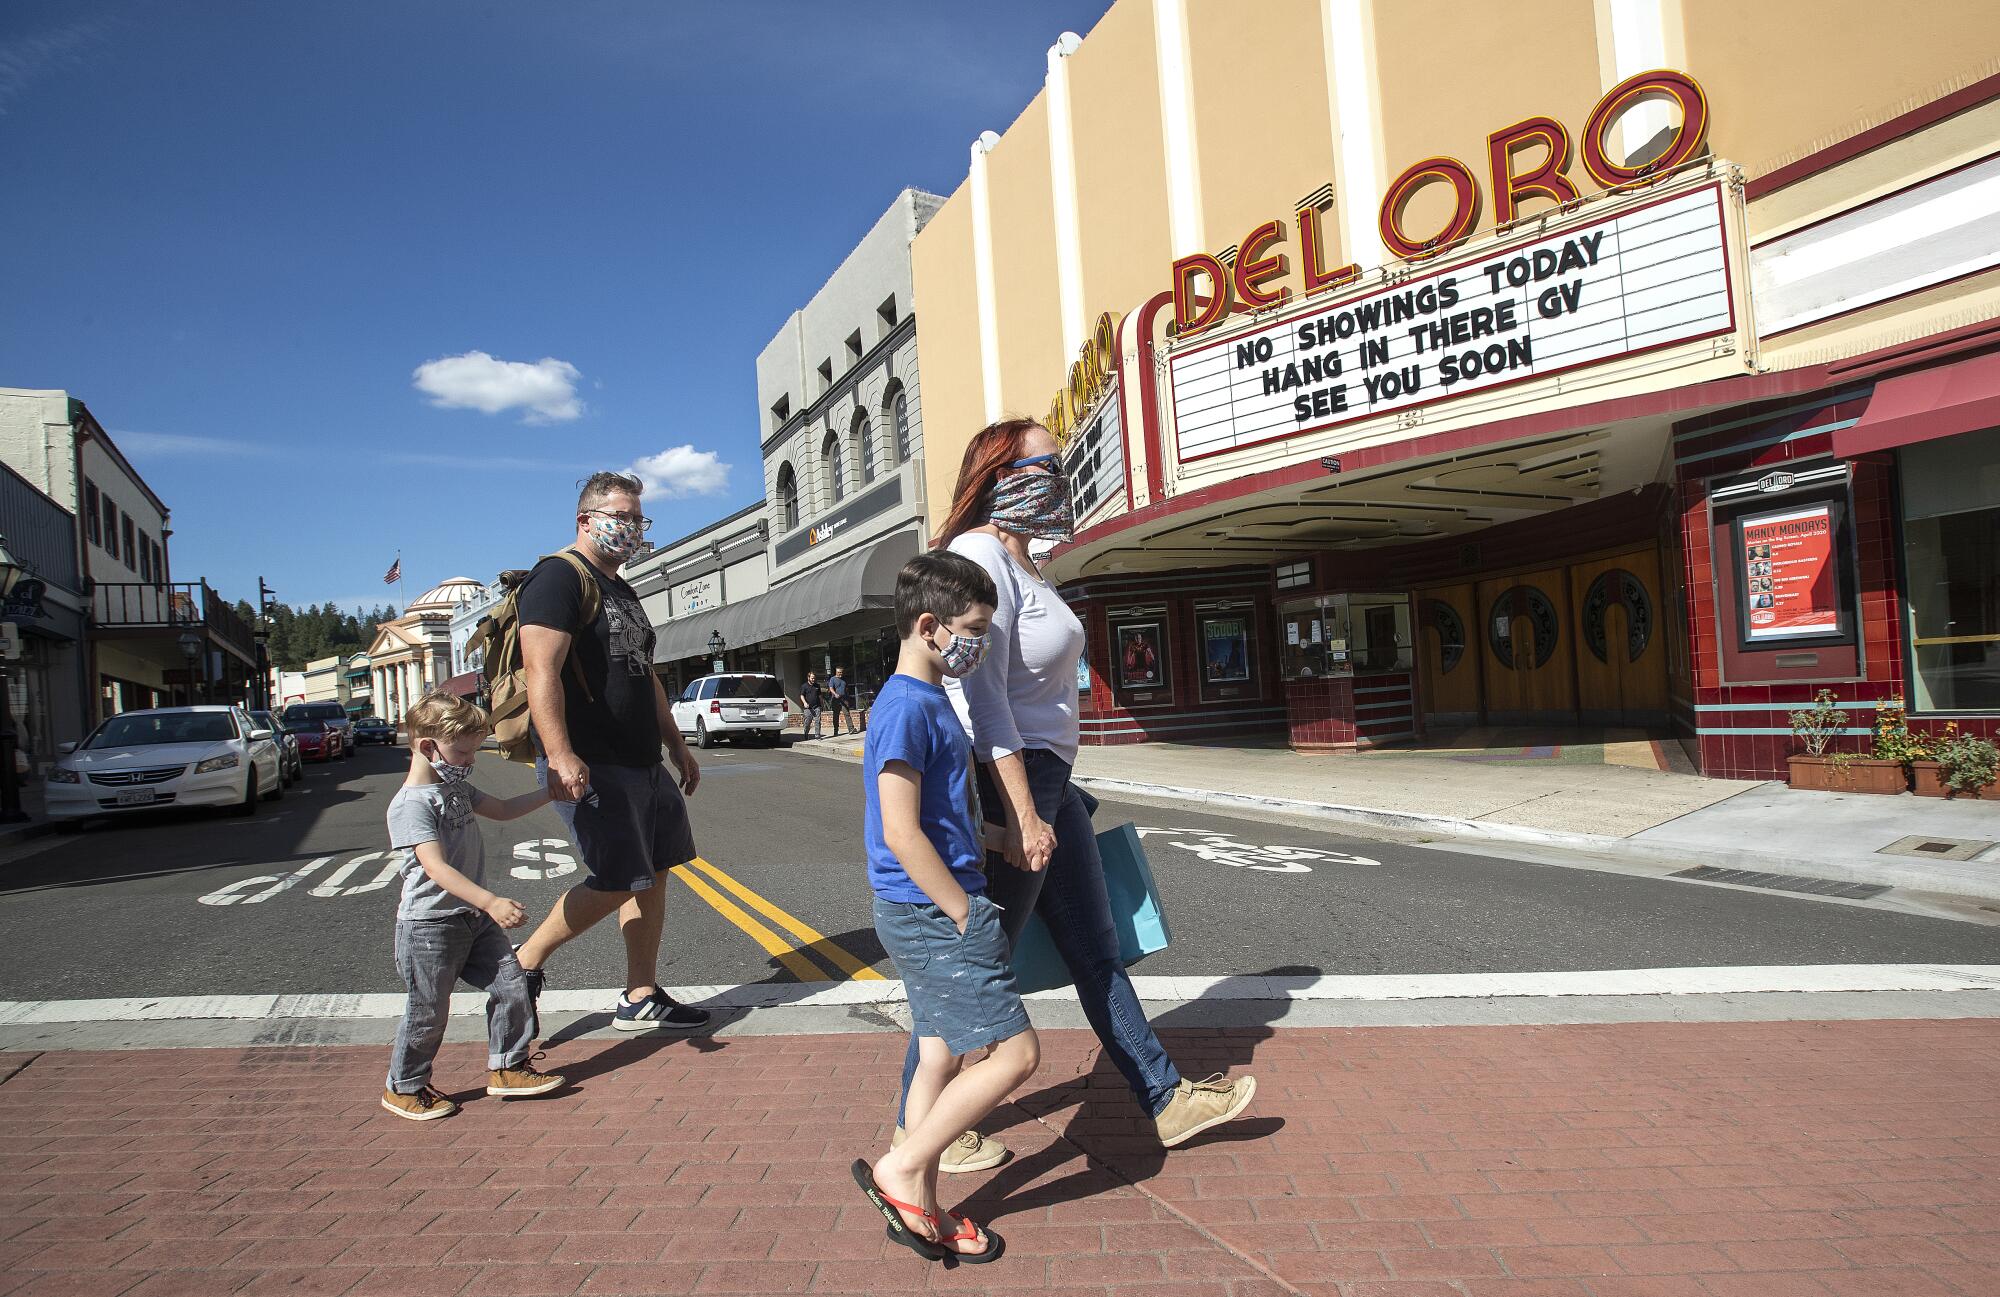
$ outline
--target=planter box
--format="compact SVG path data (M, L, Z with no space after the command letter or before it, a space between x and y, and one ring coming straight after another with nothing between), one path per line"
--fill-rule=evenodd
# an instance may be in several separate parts
M1993 796L2000 796L1996 791L2000 786L1991 784L1969 792L1955 792L1945 783L1944 774L1940 763L1933 761L1918 761L1911 764L1914 791L1918 796L1980 800Z
M1903 763L1869 758L1856 758L1839 761L1829 757L1791 756L1788 760L1788 784L1796 789L1879 794L1897 794L1907 790L1908 782Z

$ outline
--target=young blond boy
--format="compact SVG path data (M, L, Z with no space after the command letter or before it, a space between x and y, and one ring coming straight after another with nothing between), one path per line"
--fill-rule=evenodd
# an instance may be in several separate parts
M395 1040L382 1106L400 1117L421 1121L451 1116L459 1107L430 1084L433 1061L444 1036L453 985L460 979L489 993L489 1097L514 1098L545 1094L565 1084L563 1076L540 1073L528 1062L539 1026L528 982L502 929L522 926L528 915L521 905L484 887L483 845L475 816L511 821L549 802L546 788L504 800L483 795L468 780L477 752L490 727L484 711L462 699L433 692L420 699L404 718L410 734L411 769L386 812L391 846L405 852L395 940L395 960L410 996Z
M902 638L897 670L876 696L863 753L867 853L876 931L904 983L920 1057L904 1101L905 1138L873 1165L856 1160L852 1174L887 1223L889 1236L928 1259L982 1264L1002 1255L1004 1239L962 1215L938 1211L939 1157L1033 1074L1039 1062L1039 1043L1017 992L997 906L987 898L983 846L969 806L970 745L941 684L945 677L961 678L979 668L997 595L993 581L979 565L954 553L933 553L912 558L899 575L895 596L897 630ZM982 1060L962 1067L965 1054L988 1049Z

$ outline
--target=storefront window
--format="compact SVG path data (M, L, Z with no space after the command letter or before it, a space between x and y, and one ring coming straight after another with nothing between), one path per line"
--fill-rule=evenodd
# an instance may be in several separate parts
M2000 711L2000 428L1914 445L1901 451L1904 571L1912 678L1911 704L1916 711Z
M1331 594L1294 599L1279 606L1281 676L1289 680L1411 670L1413 662L1413 643L1408 599L1398 594Z

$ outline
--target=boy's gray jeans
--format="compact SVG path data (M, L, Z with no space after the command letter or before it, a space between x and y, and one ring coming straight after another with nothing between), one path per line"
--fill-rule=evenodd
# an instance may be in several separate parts
M516 960L504 931L487 914L473 913L396 922L395 961L409 992L406 1010L396 1036L388 1076L388 1088L399 1094L414 1094L429 1083L434 1059L445 1033L453 986L458 979L488 992L489 1069L515 1068L529 1058L539 1024L524 974Z

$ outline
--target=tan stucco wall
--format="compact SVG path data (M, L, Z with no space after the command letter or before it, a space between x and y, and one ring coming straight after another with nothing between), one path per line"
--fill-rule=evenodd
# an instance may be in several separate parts
M1921 5L1885 6L1874 0L1682 0L1689 72L1703 85L1711 106L1710 140L1718 153L1744 165L1752 178L2000 69L2000 5L1990 0L1927 0Z
M1287 275L1271 283L1303 291L1294 215L1296 202L1334 179L1334 142L1326 105L1324 45L1319 0L1263 0L1250 7L1223 0L1191 0L1187 12L1203 227L1212 250L1237 244L1250 231L1270 219L1283 220L1287 233ZM1329 266L1341 265L1339 213L1329 205L1321 219Z
M1127 312L1166 286L1170 254L1163 137L1153 16L1150 4L1127 0L1114 5L1069 60L1075 165L1077 171L1083 295L1087 320L1105 311ZM1047 377L1043 409L1065 379L1067 367Z
M1577 141L1591 110L1603 92L1593 0L1512 0L1504 5L1465 4L1457 0L1378 0L1373 8L1385 185L1411 164L1436 155L1463 161L1477 180L1483 197L1477 231L1493 228L1493 196L1488 177L1487 136L1535 114L1555 117ZM1435 182L1418 193L1405 209L1404 229L1413 236L1436 232L1451 214L1449 187ZM1568 174L1583 192L1593 189L1581 164L1579 143ZM1548 209L1549 201L1537 198L1522 203L1524 215ZM1523 148L1522 165L1531 167L1543 152Z
M982 423L983 397L969 189L962 185L931 220L912 247L919 364L922 373L926 438L925 473L932 528L946 508L964 446Z
M1002 369L1001 403L1004 414L1038 415L1046 409L1066 367L1061 331L1046 98L1038 95L1015 122L988 157L992 247L995 266L1007 269L995 278L999 349Z

